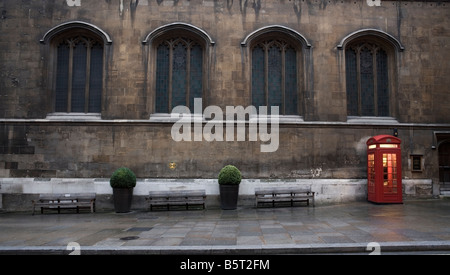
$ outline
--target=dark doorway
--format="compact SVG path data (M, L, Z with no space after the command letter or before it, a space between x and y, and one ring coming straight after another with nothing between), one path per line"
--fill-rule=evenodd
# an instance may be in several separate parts
M439 149L439 182L443 185L445 185L450 186L450 140L444 142L440 144Z

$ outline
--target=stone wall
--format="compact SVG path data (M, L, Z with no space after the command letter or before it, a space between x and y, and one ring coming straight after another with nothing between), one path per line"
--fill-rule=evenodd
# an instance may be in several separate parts
M432 150L433 140L433 132L427 127L419 125L384 125L341 123L316 123L284 124L279 127L279 146L277 152L267 153L261 152L261 141L213 141L187 141L175 142L171 136L172 124L157 124L146 121L124 121L120 122L103 120L87 122L56 122L52 121L22 122L17 121L3 126L2 146L3 153L0 162L0 172L2 177L83 178L108 178L114 170L122 166L130 167L139 178L215 178L222 167L230 163L240 167L245 178L331 178L342 179L355 178L360 179L366 177L366 142L370 137L380 134L392 134L395 127L402 141L404 176L408 178L434 178L438 171L436 150ZM425 169L421 172L411 172L410 154L423 155ZM170 163L176 163L176 169L170 169Z
M45 118L52 106L52 101L48 100L49 89L47 45L40 45L39 41L48 31L62 23L73 21L82 21L95 25L109 34L112 40L111 49L107 55L106 85L104 95L103 118L136 119L147 119L152 109L150 98L153 92L148 79L148 51L142 42L148 34L157 28L175 22L184 22L199 28L211 36L215 43L213 50L207 99L209 105L228 106L248 106L251 102L248 88L247 61L240 44L247 35L260 28L272 25L281 25L292 29L303 35L312 46L310 63L305 72L304 88L307 120L346 121L346 96L338 45L342 39L351 33L363 29L378 29L391 35L401 42L406 50L398 54L397 93L395 116L401 122L448 123L450 107L441 103L450 100L448 93L450 66L446 61L450 58L450 54L446 47L450 38L450 32L447 20L450 11L450 3L446 1L381 1L381 6L369 6L366 0L351 1L347 0L267 1L254 0L236 1L225 0L171 1L132 0L102 1L24 1L20 2L7 0L0 3L1 14L0 25L3 39L0 43L2 66L0 73L0 87L1 93L0 116L7 118Z
M392 134L395 128L403 142L403 175L406 179L431 181L432 186L439 182L438 156L435 149L435 132L450 133L450 77L449 25L450 5L449 1L381 1L381 6L369 6L366 0L284 0L274 1L188 0L22 1L5 0L0 2L0 171L1 178L108 178L117 167L127 166L134 170L139 178L211 179L216 177L221 167L230 163L239 167L245 179L364 179L366 175L366 141L373 135ZM279 149L272 153L261 153L261 141L195 142L175 142L171 137L172 122L150 119L155 109L151 44L142 43L153 31L179 21L211 39L207 59L207 75L204 104L222 107L251 105L249 53L243 42L254 32L270 26L280 26L300 35L302 40L301 85L302 110L297 120L281 122L279 128ZM105 48L105 67L101 114L82 118L48 116L53 112L51 41L44 40L61 24L81 21L112 39ZM396 44L394 66L390 81L393 86L392 118L385 120L347 118L346 93L343 52L339 47L350 35L363 30L374 30L384 38L392 39ZM410 158L412 154L423 155L424 170L412 173ZM177 164L175 169L169 168L171 163Z

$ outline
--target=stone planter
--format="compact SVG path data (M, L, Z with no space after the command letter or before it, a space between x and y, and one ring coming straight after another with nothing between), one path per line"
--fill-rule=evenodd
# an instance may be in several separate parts
M115 212L118 213L125 213L130 212L133 194L133 188L113 188L113 196Z
M219 184L220 192L221 210L234 210L238 207L237 206L239 191L239 184L235 185L227 185L221 184L220 186Z

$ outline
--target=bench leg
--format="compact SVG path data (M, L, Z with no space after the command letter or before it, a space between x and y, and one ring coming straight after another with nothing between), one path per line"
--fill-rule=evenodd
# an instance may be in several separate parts
M42 206L41 208L41 214L45 213L44 212L44 208Z

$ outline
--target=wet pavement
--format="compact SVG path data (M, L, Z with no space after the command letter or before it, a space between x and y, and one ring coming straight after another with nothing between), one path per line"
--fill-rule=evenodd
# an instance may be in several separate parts
M155 211L133 211L129 213L117 214L112 211L84 212L77 214L73 211L66 210L60 214L49 212L32 216L30 212L0 213L0 254L67 254L71 253L92 254L164 254L202 255L221 254L248 255L277 254L354 253L369 254L371 250L392 253L438 253L450 254L450 200L437 200L409 200L402 204L377 205L367 202L356 202L343 204L311 207L245 208L224 211L219 209Z

